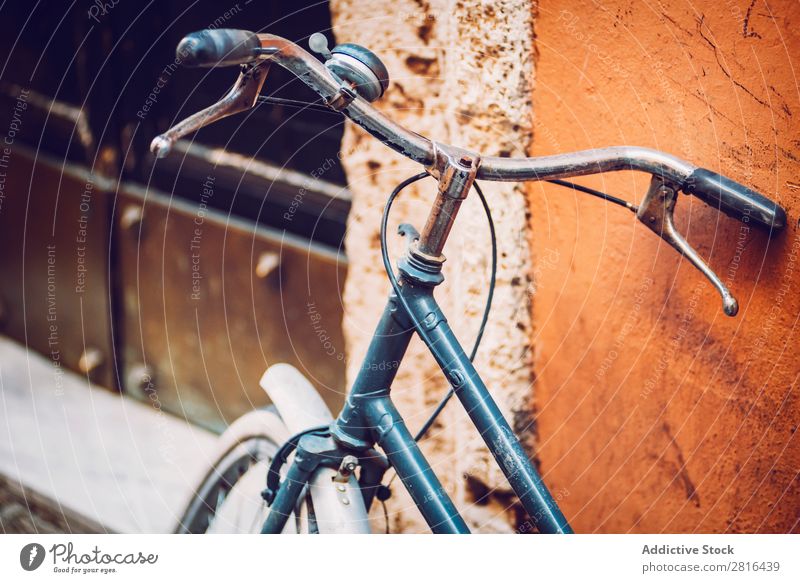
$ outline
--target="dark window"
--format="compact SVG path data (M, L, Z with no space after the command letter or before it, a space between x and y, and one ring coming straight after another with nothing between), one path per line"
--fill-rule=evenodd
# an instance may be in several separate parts
M31 4L17 1L19 18L0 21L3 54L13 55L2 76L3 100L13 100L17 86L30 88L43 98L38 114L27 117L24 140L36 148L138 182L184 198L195 199L208 175L218 170L203 160L208 148L222 148L244 156L241 170L226 168L213 207L260 222L335 246L340 244L349 203L345 190L331 200L332 185L344 186L345 180L338 156L344 120L335 114L268 104L221 121L187 138L202 147L191 151L184 162L181 156L155 166L147 148L153 137L177 121L215 102L231 87L238 73L237 68L189 69L170 67L178 41L188 32L208 28L237 28L273 33L303 44L313 32L331 33L329 4L317 1L279 2L243 0L234 4L203 0L195 2L163 2L75 3L69 13L49 3L39 3L30 16ZM248 173L243 167L251 159L316 177L305 190L313 190L324 182L323 194L312 192L291 222L281 220L286 205L297 195L298 187L262 179L264 175ZM296 100L315 100L315 94L278 67L272 67L263 93ZM46 101L72 106L72 115L82 111L89 134L76 131L74 121L62 119ZM143 106L159 84L155 102L143 113Z

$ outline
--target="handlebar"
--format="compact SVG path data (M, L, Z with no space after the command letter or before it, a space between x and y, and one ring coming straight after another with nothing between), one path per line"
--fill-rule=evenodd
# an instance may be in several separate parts
M779 230L786 225L785 211L774 202L760 194L725 177L665 153L641 147L623 146L588 150L568 154L531 158L483 157L475 178L493 181L530 181L572 177L621 170L643 171L661 177L677 186L679 190L698 197L704 202L731 216L748 219L771 230ZM255 63L265 58L292 72L328 104L345 101L339 111L395 151L426 167L434 163L434 145L432 141L399 125L356 94L342 100L342 83L315 57L296 44L274 35L227 29L199 31L188 35L179 44L177 52L184 65L202 67L225 66Z
M218 29L201 31L189 34L182 39L176 50L177 56L183 65L189 67L208 67L240 65L250 63L258 59L261 45L258 35L251 32L233 29Z
M715 207L729 216L745 221L754 220L758 223L772 229L781 230L786 224L786 214L783 208L768 198L738 183L712 171L706 169L698 168L684 182L683 191L696 196L710 206Z
M165 157L176 140L218 119L254 106L271 62L292 73L319 96L328 107L342 114L393 150L425 167L440 180L440 197L446 189L442 183L449 179L439 166L444 162L450 170L460 164L448 155L458 150L461 160L469 160L471 169L464 183L468 187L474 179L494 181L539 181L624 170L647 172L653 176L651 187L640 207L627 205L645 225L674 247L710 279L723 297L726 314L734 315L738 307L725 286L673 227L672 216L678 191L693 195L724 213L761 226L774 233L786 226L786 213L777 203L752 190L725 177L668 154L647 148L628 146L611 147L550 156L521 158L486 156L434 142L402 126L379 111L364 96L379 96L383 90L359 94L358 83L346 76L348 68L332 62L337 57L324 49L321 54L329 59L325 64L296 44L279 36L235 30L220 29L191 33L179 43L177 57L184 65L202 67L242 65L242 71L234 87L220 102L188 118L153 140L151 148L158 157ZM366 49L351 45L364 51L348 51L354 79L369 79L372 73L376 83L388 83L388 75L377 57ZM447 218L431 215L429 219L454 221L454 213ZM442 224L444 235L449 231L449 226Z

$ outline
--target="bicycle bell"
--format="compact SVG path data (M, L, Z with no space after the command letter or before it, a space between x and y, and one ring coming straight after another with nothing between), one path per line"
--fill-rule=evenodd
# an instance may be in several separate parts
M311 50L325 58L325 66L338 78L351 86L361 97L369 102L375 101L381 97L389 85L389 76L388 71L380 59L371 51L362 46L351 43L339 44L329 51L326 37L320 33L314 33L309 39L309 46Z

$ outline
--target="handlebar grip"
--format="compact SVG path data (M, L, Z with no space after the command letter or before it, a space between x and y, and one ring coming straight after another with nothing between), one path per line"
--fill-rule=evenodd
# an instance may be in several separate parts
M184 37L179 44L176 51L176 56L185 67L201 67L230 66L244 64L254 61L258 56L257 50L261 45L258 37L254 32L232 29L216 29L194 32Z
M748 221L752 220L766 228L773 230L781 230L786 224L786 214L784 209L778 204L764 196L738 183L712 171L700 168L695 170L686 180L682 188L684 192L695 195L709 205L718 209L729 216L739 219Z

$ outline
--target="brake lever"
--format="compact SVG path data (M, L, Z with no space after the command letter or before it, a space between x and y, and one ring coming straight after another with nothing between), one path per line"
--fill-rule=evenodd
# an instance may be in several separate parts
M639 220L684 256L699 270L708 278L721 295L725 314L732 317L738 313L738 303L729 290L721 280L699 255L677 231L674 224L673 213L678 196L679 188L661 177L653 175L649 189L638 209L636 215Z
M153 139L150 149L157 158L163 158L169 153L177 140L206 126L218 120L254 107L257 101L268 72L271 61L265 60L254 64L242 65L240 74L231 90L221 99L216 103L190 116L177 124L164 133Z

